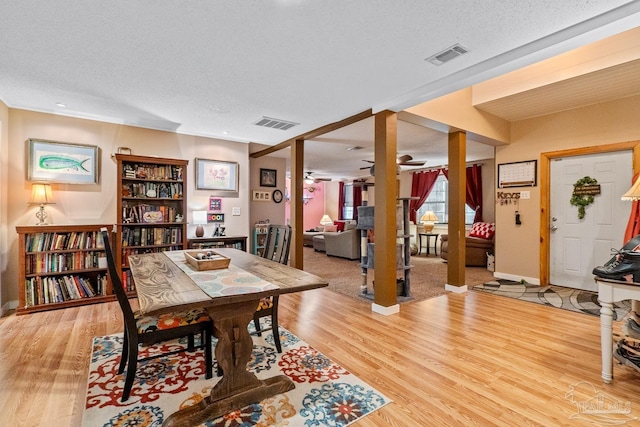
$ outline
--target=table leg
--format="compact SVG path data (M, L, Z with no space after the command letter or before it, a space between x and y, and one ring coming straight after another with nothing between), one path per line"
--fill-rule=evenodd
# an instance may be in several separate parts
M419 248L418 255L422 254L421 253L422 245L422 238L423 236L419 234L419 246L418 250Z
M258 300L214 307L207 310L214 321L214 334L218 339L215 351L216 360L223 370L223 375L219 382L212 388L211 395L198 404L183 409L169 416L163 423L163 427L186 426L198 425L215 419L225 414L253 403L257 403L264 399L293 389L295 386L291 380L282 374L265 380L260 380L246 368L252 356L253 342L247 328L258 305Z
M600 311L601 329L601 342L602 364L602 378L605 383L611 383L613 376L613 342L612 344L613 336L612 331L613 309L613 303L609 302L599 301L602 306Z

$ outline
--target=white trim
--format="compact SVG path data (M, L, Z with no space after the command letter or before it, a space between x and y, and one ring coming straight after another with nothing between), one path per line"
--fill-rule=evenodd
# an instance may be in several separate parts
M468 291L468 289L467 285L460 286L456 286L448 284L445 284L445 291L449 291L455 293L464 293Z
M379 305L375 303L372 303L372 311L379 314L386 315L384 316L399 313L399 304L397 304L387 307Z
M534 278L515 275L504 273L498 272L494 272L494 277L497 279L504 279L519 282L524 279L527 283L536 285L540 285L540 281L539 278Z

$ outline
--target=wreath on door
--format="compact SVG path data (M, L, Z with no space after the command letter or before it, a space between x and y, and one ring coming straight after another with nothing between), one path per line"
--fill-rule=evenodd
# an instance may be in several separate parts
M594 202L594 195L590 194L577 194L576 190L588 185L592 185L597 184L597 179L586 176L578 180L574 185L574 191L570 200L570 204L578 207L578 218L582 220L585 216L585 208L589 205Z

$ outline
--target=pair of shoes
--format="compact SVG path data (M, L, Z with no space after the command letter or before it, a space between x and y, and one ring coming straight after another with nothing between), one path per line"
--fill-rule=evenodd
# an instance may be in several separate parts
M622 250L617 252L615 261L607 265L595 267L592 272L596 276L603 278L615 280L621 280L631 282L636 282L640 281L640 252L632 251Z
M632 354L619 344L615 351L613 355L616 360L622 365L628 366L640 372L640 356Z
M633 318L629 318L621 328L625 335L635 339L640 339L640 326Z

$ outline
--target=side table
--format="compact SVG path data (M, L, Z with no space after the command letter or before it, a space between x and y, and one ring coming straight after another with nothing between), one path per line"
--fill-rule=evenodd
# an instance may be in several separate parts
M438 256L437 255L437 243L439 234L433 233L419 233L419 235L418 255L420 255L423 245L422 240L424 236L426 239L426 255L429 256L430 252L430 241L431 237L434 237L434 242L433 246L434 250L434 255Z

